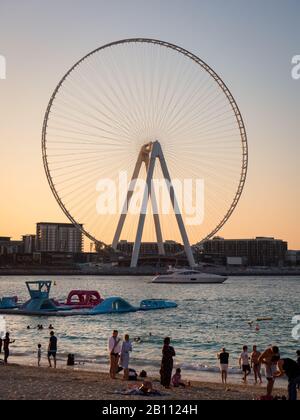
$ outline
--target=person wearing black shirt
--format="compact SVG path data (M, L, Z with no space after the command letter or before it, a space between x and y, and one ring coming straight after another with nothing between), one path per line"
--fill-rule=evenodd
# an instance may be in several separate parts
M57 339L55 336L53 331L51 331L50 336L49 344L48 349L48 357L49 367L51 368L52 366L51 361L51 357L53 358L54 362L54 366L56 369L56 362L57 344Z
M287 358L282 359L278 356L274 356L272 359L273 362L277 362L278 369L279 371L275 373L274 377L281 377L285 375L288 377L288 390L289 400L293 401L297 400L297 385L300 384L300 368L298 364L294 360Z
M229 353L225 351L227 350L224 347L222 350L217 356L220 362L220 369L221 373L222 381L223 384L227 384L228 371L229 359Z
M15 342L15 340L10 340L10 334L8 333L7 332L3 341L4 357L4 363L7 364L8 362L8 358L10 354L9 349L9 345Z

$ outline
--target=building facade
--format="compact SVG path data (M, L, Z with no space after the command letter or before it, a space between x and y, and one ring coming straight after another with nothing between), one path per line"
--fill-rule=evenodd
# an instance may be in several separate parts
M35 252L36 250L36 235L24 235L22 236L23 248L23 253L26 254L31 254Z
M254 239L226 239L218 237L203 242L203 252L213 257L226 259L229 257L241 257L246 265L253 266L276 266L284 264L288 247L287 242L278 239L266 237L257 237Z
M159 254L157 242L142 242L140 250L140 256L154 256ZM166 255L172 255L177 254L185 250L184 249L183 245L171 240L166 240L164 243L164 247ZM127 255L131 255L133 251L134 243L132 242L128 242L125 240L121 240L118 244L117 249Z
M78 253L82 252L83 248L83 234L77 227L72 224L62 223L48 223L42 222L37 224L36 237L36 251L41 252L57 252Z

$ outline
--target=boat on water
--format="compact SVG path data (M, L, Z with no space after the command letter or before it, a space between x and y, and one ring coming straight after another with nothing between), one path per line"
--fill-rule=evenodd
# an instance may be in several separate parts
M167 274L162 274L155 277L152 281L152 283L165 283L176 284L174 283L183 284L219 284L224 283L228 277L209 273L205 273L200 271L189 269L178 269L169 271Z

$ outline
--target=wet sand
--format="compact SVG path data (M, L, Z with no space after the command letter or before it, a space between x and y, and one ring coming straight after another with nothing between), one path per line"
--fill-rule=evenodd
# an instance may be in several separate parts
M111 380L108 374L95 371L89 371L69 369L53 369L42 367L41 368L16 365L10 365L6 366L0 365L0 399L5 400L121 400L142 399L151 400L151 397L129 396L117 394L116 391L126 390L129 383L131 387L135 382L126 382L122 381L121 376L115 380ZM162 388L157 378L152 379L154 388L161 392L164 396L152 398L159 400L252 400L265 393L265 385L261 386L229 384L226 389L222 384L203 382L191 382L191 387L166 389ZM275 393L281 395L286 395L286 390L277 388ZM137 382L140 386L141 381Z

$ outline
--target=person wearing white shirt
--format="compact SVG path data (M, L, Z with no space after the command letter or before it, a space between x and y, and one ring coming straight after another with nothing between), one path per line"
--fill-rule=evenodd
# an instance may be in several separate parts
M248 352L248 348L249 347L245 346L243 347L243 351L240 356L239 361L239 365L242 370L244 375L243 378L243 380L246 384L247 378L251 372L250 361L249 363L250 358Z
M118 369L118 365L121 349L121 340L118 336L118 331L114 329L113 333L108 342L108 350L110 357L110 376L113 380L114 379Z

